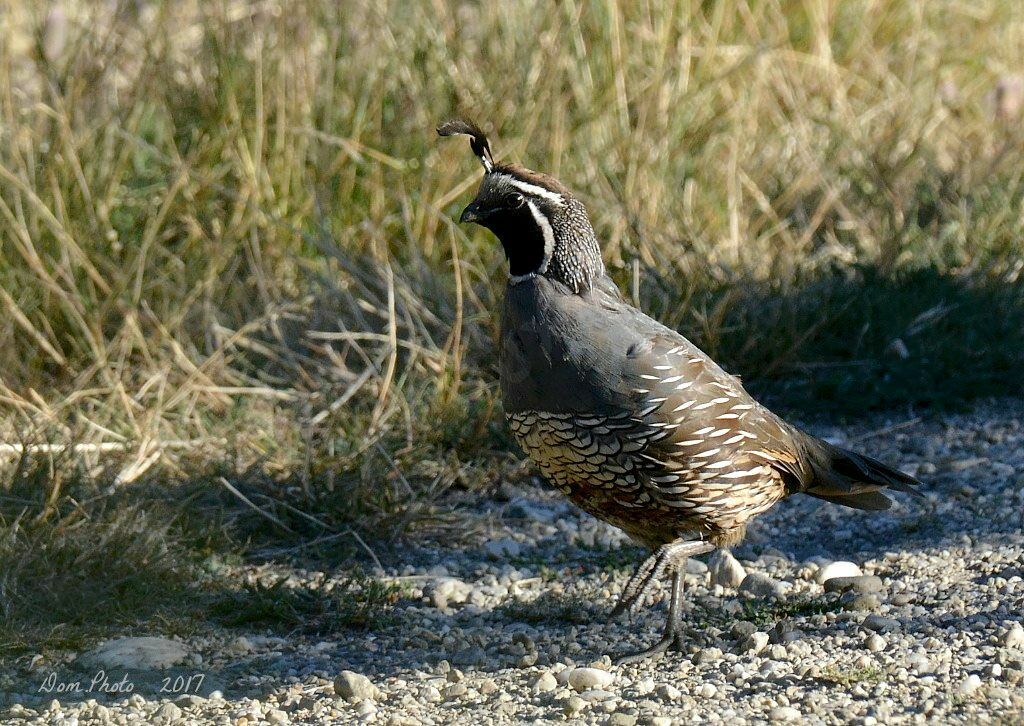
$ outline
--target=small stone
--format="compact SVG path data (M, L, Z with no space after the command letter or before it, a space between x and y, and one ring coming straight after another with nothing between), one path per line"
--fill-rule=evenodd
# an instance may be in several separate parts
M732 636L736 639L741 641L752 634L757 630L757 626L752 622L744 620L737 620L732 625L730 629Z
M865 642L865 647L871 652L879 652L884 650L887 644L884 638L876 633L874 633L868 637Z
M673 721L672 721L671 717L665 716L654 716L649 719L650 726L672 726Z
M762 651L769 643L769 634L762 632L754 632L744 640L740 647L740 651L744 653L756 654Z
M874 610L880 607L881 603L880 598L875 593L860 593L853 591L848 591L840 599L840 604L845 610L854 611L867 611Z
M979 676L975 674L971 674L960 683L959 692L964 695L972 695L977 689L981 687L982 682Z
M718 585L728 588L736 588L743 582L746 575L744 568L728 550L718 550L709 561L710 577L711 585Z
M700 650L692 656L691 661L694 665L701 665L716 662L721 660L723 656L723 651L719 648L712 646Z
M778 582L767 576L761 573L750 573L744 577L739 587L739 592L753 597L769 599L781 599L785 593L783 586Z
M686 561L685 566L685 573L690 575L701 576L707 573L709 569L708 565L698 559L690 557Z
M445 689L443 696L445 700L454 700L466 695L468 689L465 683L455 683Z
M830 578L824 582L824 588L825 592L842 592L851 591L859 593L875 593L879 592L883 589L883 585L882 581L879 577L871 575L860 575L862 576L840 577L836 577Z
M920 653L914 653L906 658L906 663L909 668L919 675L929 674L933 672L934 668L928 657Z
M566 702L563 707L563 710L565 714L570 716L575 715L582 711L587 705L585 701L581 698L573 694Z
M1005 632L1001 639L1001 645L1008 648L1019 648L1024 646L1024 628L1019 624L1015 624Z
M359 700L367 699L375 700L379 697L380 693L376 686L365 676L352 671L344 670L335 679L334 684L335 694L344 699Z
M498 691L497 683L491 678L487 678L481 682L478 690L485 695L489 695Z
M239 636L233 640L229 647L229 649L232 653L243 654L251 653L254 649L253 643L246 636Z
M553 691L558 687L557 681L553 674L547 671L539 675L532 683L532 688L534 691L539 693Z
M872 614L865 617L862 623L863 627L876 632L891 632L901 630L901 625L899 621L895 619L886 617L876 614Z
M181 708L173 703L169 702L159 707L153 715L158 719L170 722L176 721L182 717L182 712Z
M665 683L666 684L659 684L655 690L656 695L663 701L670 702L678 700L682 694L680 690L673 685Z
M594 689L589 689L580 693L580 697L585 701L593 703L599 703L603 702L614 701L616 698L615 694L603 689L596 688Z
M290 720L288 714L282 710L278 709L271 709L265 716L266 721L270 724L278 725L287 724ZM364 703L368 703L365 700Z
M447 577L438 580L425 588L424 593L434 607L445 610L451 604L461 604L467 601L472 590L472 586L457 578Z
M718 691L717 687L710 683L702 683L696 690L696 695L706 698L712 698L716 695Z
M616 712L610 716L607 722L610 726L634 726L637 722L637 717L634 715L621 712Z
M451 668L446 675L446 680L451 683L457 683L462 681L465 677L463 673L460 669L456 668Z
M522 545L511 538L503 538L496 540L492 540L484 544L483 549L489 556L495 559L504 559L510 557L516 557L520 555L522 551Z
M819 584L823 584L830 579L841 577L857 577L862 575L862 571L855 563L847 561L836 561L823 566L816 574L816 579Z
M769 717L771 721L786 722L800 720L801 716L800 712L797 709L790 706L781 706L772 709L769 713Z
M185 645L177 641L158 637L127 637L109 640L83 657L83 662L110 669L143 670L164 670L175 666L183 662L189 654Z
M373 702L369 700L364 700L358 703L356 710L357 714L362 718L366 718L376 713L377 709Z
M653 692L655 688L655 683L653 678L648 677L636 682L635 687L638 694L642 696L647 695Z
M614 680L614 675L608 671L595 668L583 667L572 669L568 677L568 684L576 691L584 691L590 689L603 687L611 684Z

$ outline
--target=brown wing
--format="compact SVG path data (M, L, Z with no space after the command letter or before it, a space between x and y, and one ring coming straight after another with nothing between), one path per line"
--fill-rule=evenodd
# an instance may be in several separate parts
M701 351L676 333L658 333L633 346L627 353L627 377L636 398L636 419L656 432L639 455L647 491L657 502L709 519L725 529L738 525L768 508L786 494L788 477L798 481L805 478L789 427L748 395L738 380L725 372Z

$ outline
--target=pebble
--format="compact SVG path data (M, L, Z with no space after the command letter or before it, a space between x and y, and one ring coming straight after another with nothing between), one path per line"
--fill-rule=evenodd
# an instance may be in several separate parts
M870 614L863 619L862 623L863 627L876 632L889 632L898 631L902 628L899 621L895 619L876 614Z
M801 712L790 706L781 706L772 709L769 713L769 717L771 721L778 721L782 722L797 721L801 719Z
M559 685L555 677L552 673L546 671L533 680L532 687L535 692L547 692L555 690Z
M510 538L503 538L486 542L483 546L484 551L491 557L495 559L502 559L519 556L523 548L521 544Z
M680 690L671 684L661 684L656 687L655 692L660 699L667 702L675 701L681 698L682 694Z
M886 640L876 633L874 633L865 640L865 647L872 652L879 652L884 650L886 646Z
M960 683L958 690L962 695L971 695L982 686L982 682L979 676L975 674L971 674Z
M711 584L729 588L738 588L746 576L744 568L734 556L727 550L719 550L712 557L709 563Z
M577 691L584 691L589 689L600 688L611 684L614 680L614 675L608 671L590 667L580 667L574 669L569 673L567 681L572 688Z
M824 581L824 588L825 592L842 592L851 591L859 593L875 593L879 592L883 589L883 585L882 581L879 577L871 575L862 575L858 576L853 576L833 577Z
M82 657L83 663L106 669L145 670L162 670L174 667L185 661L189 654L189 650L183 643L165 638L155 637L127 637L108 640L100 646Z
M578 714L586 707L587 703L582 698L574 695L567 699L563 708L564 713L570 716Z
M434 582L424 590L426 596L435 607L442 610L447 608L452 604L461 604L467 602L473 589L471 585L456 578L447 577Z
M744 653L756 654L762 651L769 643L769 634L762 632L754 632L744 640L740 647L740 651Z
M754 572L746 575L739 586L740 593L759 598L770 599L781 599L785 593L784 587L778 582L766 575Z
M1011 648L1020 648L1024 647L1024 628L1019 624L1015 624L1007 630L1001 639L1001 643L1004 647Z
M697 695L708 699L712 698L718 693L718 689L714 684L705 682L698 687L696 691Z
M852 562L846 561L834 561L820 568L817 572L815 578L819 584L823 584L829 580L835 578L841 578L858 577L863 574L859 566Z
M352 671L344 670L334 679L334 691L338 696L347 700L358 700L367 699L376 700L380 694L378 689L366 676Z
M275 725L285 724L289 723L290 719L287 713L279 709L270 709L265 716L266 721L270 724Z
M845 610L854 611L869 611L879 609L881 602L879 596L873 593L864 593L853 591L847 591L840 599L840 604Z

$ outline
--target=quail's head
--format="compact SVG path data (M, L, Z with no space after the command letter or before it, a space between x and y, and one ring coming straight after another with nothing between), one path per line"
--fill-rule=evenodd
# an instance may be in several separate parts
M510 282L514 283L540 276L562 283L576 293L589 289L594 278L605 273L599 247L584 207L560 182L548 175L513 164L495 165L487 136L473 122L457 119L441 124L436 131L442 136L464 134L469 136L471 148L484 167L485 175L475 198L462 212L460 221L476 223L488 229L500 240L509 263Z

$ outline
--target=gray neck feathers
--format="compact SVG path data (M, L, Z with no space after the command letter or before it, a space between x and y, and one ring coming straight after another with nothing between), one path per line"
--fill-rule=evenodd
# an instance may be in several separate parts
M545 277L562 283L577 293L590 289L593 281L604 274L604 266L599 245L585 209L577 199L570 197L561 213L554 216L551 221L555 242L551 258L544 273Z

